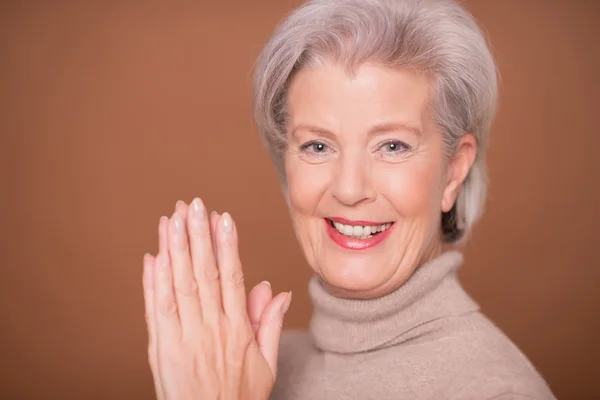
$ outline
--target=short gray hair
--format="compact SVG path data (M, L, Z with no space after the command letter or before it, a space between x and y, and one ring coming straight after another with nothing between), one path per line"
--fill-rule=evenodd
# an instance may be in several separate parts
M285 185L283 157L287 142L286 125L286 109L287 91L295 72L303 68L317 65L327 57L351 70L365 61L379 62L383 65L420 71L428 74L433 84L431 106L434 118L443 134L447 157L452 156L461 137L467 133L473 134L477 142L477 157L461 189L452 210L441 216L442 239L448 243L457 242L469 232L472 225L482 213L487 189L487 174L485 156L490 129L495 114L498 94L496 67L485 38L471 15L453 0L312 0L295 10L278 28L265 46L257 62L254 81L254 105L257 127L265 141Z

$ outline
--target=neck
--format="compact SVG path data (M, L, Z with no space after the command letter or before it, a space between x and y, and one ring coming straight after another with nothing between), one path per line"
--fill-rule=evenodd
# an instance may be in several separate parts
M456 251L449 251L421 265L404 284L394 291L378 298L362 299L341 298L334 296L326 290L319 278L315 276L310 282L309 291L314 307L310 330L316 344L321 350L342 353L353 353L374 350L410 340L415 333L414 327L423 325L430 321L477 310L477 306L462 289L456 277L456 270L462 263L462 255Z

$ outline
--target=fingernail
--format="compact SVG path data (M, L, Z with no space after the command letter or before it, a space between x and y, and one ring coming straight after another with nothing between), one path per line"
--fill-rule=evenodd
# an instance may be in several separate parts
M217 212L213 210L210 215L212 219L215 215L219 215L218 214Z
M270 288L271 286L271 285L269 281L265 280L266 281L262 281L261 284L265 284L269 286Z
M176 207L181 205L185 203L181 200L178 200L176 203Z
M288 294L287 300L284 303L281 310L283 315L284 314L288 311L292 300L292 294L291 290Z
M175 228L175 233L180 235L181 234L183 233L184 229L184 225L183 220L177 211L173 215L173 220Z
M225 212L221 217L223 232L227 234L230 234L233 230L233 222L231 217L229 213Z
M199 198L195 198L192 202L192 222L193 220L195 226L198 227L203 220L204 222L205 216L205 208L202 202Z
M192 205L194 212L199 213L201 213L203 217L204 215L204 210L205 210L204 206L202 202L199 198L194 198L193 202L192 200Z

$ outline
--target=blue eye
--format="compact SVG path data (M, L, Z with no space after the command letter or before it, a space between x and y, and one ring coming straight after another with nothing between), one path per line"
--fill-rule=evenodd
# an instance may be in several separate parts
M321 143L313 143L312 145L312 149L317 152L323 152L325 148L325 145Z
M301 150L305 152L318 153L323 153L326 151L327 147L326 145L320 142L312 141L301 146Z
M382 150L392 153L404 152L412 149L411 148L410 146L400 141L391 141L384 143L381 147Z

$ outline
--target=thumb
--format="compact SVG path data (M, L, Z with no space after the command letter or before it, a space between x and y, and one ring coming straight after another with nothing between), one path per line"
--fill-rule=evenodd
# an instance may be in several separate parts
M270 367L274 378L276 378L277 372L277 361L279 348L279 344L283 325L283 318L289 307L292 299L292 291L285 293L281 293L274 297L264 310L261 319L259 328L257 334L257 341L260 351Z
M271 301L273 296L270 283L267 281L263 281L254 287L250 292L248 296L247 309L248 314L254 335L256 335L261 323L261 316L268 305Z

